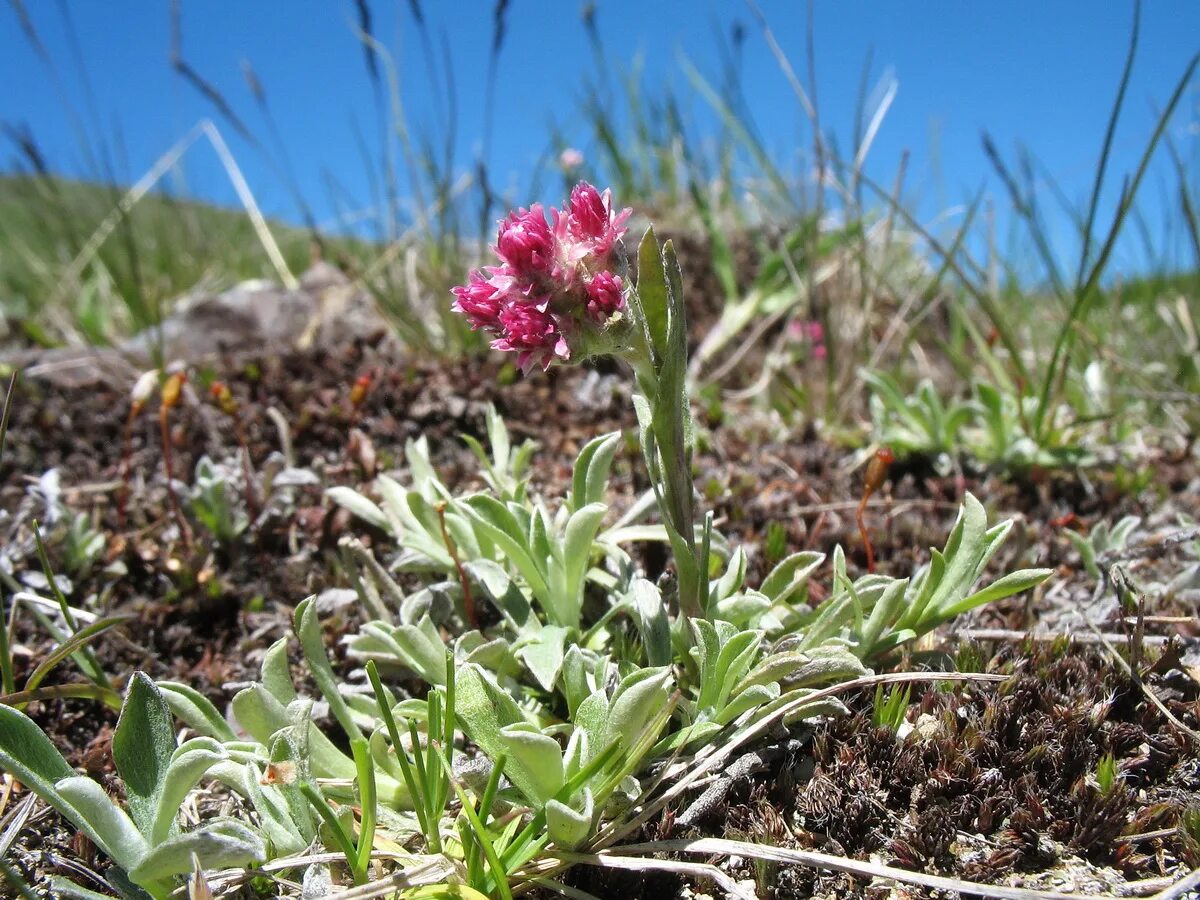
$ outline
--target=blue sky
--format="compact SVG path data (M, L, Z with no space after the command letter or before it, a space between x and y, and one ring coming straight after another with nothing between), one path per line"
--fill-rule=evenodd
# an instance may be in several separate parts
M872 84L887 70L898 80L898 93L871 153L870 173L889 183L903 151L910 152L909 195L925 217L961 202L984 183L1004 207L1002 190L980 147L984 128L1008 154L1020 143L1029 146L1071 199L1081 201L1087 193L1127 46L1133 4L1108 0L976 2L824 2L815 6L816 63L822 119L848 147L862 68L870 53ZM132 182L201 117L214 116L266 212L296 221L300 212L271 163L215 116L212 106L170 69L169 5L163 1L67 2L96 103L88 101L59 2L25 0L31 19L61 75L61 92L23 34L11 6L0 7L0 122L28 126L54 170L84 176L88 170L60 98L65 91L91 132L120 137L119 179ZM355 142L354 122L376 147L377 121L351 0L225 3L182 0L183 49L187 61L226 96L254 133L270 148L269 132L242 77L241 62L249 59L264 86L302 191L321 221L335 215L325 173L331 173L363 205L369 204L368 178ZM713 82L721 78L716 33L727 35L735 19L746 27L742 82L749 107L774 155L792 162L810 143L799 109L747 6L732 0L597 0L596 19L608 56L618 64L642 56L648 81L667 80L685 97L685 111L700 133L713 118L679 69L684 54ZM489 158L494 183L524 200L531 168L547 148L548 123L553 119L571 142L590 152L579 102L594 64L576 0L512 0L498 74L494 131ZM1113 155L1113 194L1121 174L1132 169L1154 124L1153 105L1164 105L1190 57L1200 46L1200 2L1155 0L1143 9L1141 45ZM492 32L492 2L425 2L421 4L435 36L445 33L457 90L458 163L467 172L479 152L484 114L484 83ZM407 2L374 0L375 31L398 57L407 113L414 129L432 125L439 113ZM762 9L795 67L805 72L805 3L795 0L761 0ZM204 147L184 158L188 191L221 204L236 198L212 154ZM1197 170L1200 80L1193 81L1170 130ZM1145 186L1145 209L1157 236L1169 198L1165 154ZM17 151L0 143L0 166L11 167Z

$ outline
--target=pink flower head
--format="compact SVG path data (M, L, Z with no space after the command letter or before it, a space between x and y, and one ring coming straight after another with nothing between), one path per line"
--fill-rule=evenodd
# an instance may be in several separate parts
M540 204L535 203L528 210L522 209L510 213L508 217L500 222L495 253L519 275L528 276L549 273L554 264L557 241L548 224Z
M631 210L613 211L611 191L601 192L583 181L572 191L566 210L550 209L551 227L540 204L512 212L499 223L495 251L502 264L473 271L466 284L453 288L453 309L465 316L473 329L486 331L493 337L492 348L519 353L519 365L527 372L537 363L547 369L552 362L595 353L604 346L615 346L613 338L599 339L617 320L616 314L625 307L623 279L611 270L613 245L624 235Z
M501 335L491 345L493 349L518 352L518 365L527 372L539 361L546 370L555 359L569 359L569 348L565 338L559 329L559 324L554 315L546 309L548 301L530 302L513 301L500 312L499 319L502 330Z
M623 236L626 230L624 224L633 212L628 207L615 215L612 209L611 190L606 189L603 193L587 182L580 182L571 192L566 220L566 230L573 239L586 247L588 251L602 257L608 254L615 242Z
M587 312L592 319L599 323L605 322L624 307L623 285L620 277L606 270L597 273L587 285Z
M500 327L499 316L504 304L504 292L502 286L496 284L497 278L489 279L482 270L471 271L467 284L454 287L452 291L456 298L452 308L466 317L473 330L480 329L496 330Z

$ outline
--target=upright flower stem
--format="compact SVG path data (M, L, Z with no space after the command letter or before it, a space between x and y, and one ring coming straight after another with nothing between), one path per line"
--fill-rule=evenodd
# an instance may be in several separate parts
M647 466L675 558L679 584L680 613L693 617L703 616L707 603L708 541L697 544L695 537L696 515L691 467L692 461L691 419L686 384L687 355L685 314L681 274L671 242L660 247L652 229L645 234L638 251L638 283L629 300L634 323L632 347L624 356L633 368L641 397L635 398Z

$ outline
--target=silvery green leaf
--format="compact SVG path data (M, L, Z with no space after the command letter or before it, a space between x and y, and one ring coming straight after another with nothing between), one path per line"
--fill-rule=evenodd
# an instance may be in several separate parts
M552 799L545 806L547 832L556 846L566 850L574 849L588 839L592 829L592 821L595 811L594 799L591 790L585 787L582 791L578 811L564 803Z
M548 692L552 691L563 663L565 642L571 630L557 625L547 625L520 647L517 653L539 684Z
M342 752L315 722L313 710L315 704L311 699L301 697L289 704L285 711L287 727L279 729L266 744L274 748L281 735L288 741L295 755L311 773L313 777L346 780L352 780L357 774L354 762L349 755ZM377 784L377 792L382 793L382 784Z
M881 596L875 601L870 615L864 625L859 640L862 656L872 655L872 649L880 636L898 617L899 607L907 589L908 579L892 581L884 590Z
M112 750L113 761L124 783L130 814L142 833L148 835L152 833L160 797L175 744L171 712L161 693L143 672L135 672L130 682L117 724L113 731Z
M742 626L761 628L762 617L772 606L771 601L764 595L756 591L749 590L739 592L726 597L708 610L711 616Z
M565 653L561 670L562 674L562 691L568 705L569 717L573 722L576 718L576 713L580 705L591 692L591 687L588 683L587 676L587 668L583 653L577 645L572 644Z
M740 590L744 583L746 566L746 555L743 548L738 547L729 561L725 571L715 585L710 588L710 605L724 600Z
M857 601L848 582L844 582L819 608L816 616L804 631L801 649L810 649L820 646L830 639L841 636L850 630L856 616Z
M658 365L665 359L670 351L668 340L668 307L669 301L662 252L651 226L644 234L638 249L638 274L636 296Z
M666 706L669 696L667 685L671 679L671 673L668 667L642 669L625 678L614 692L609 704L609 712L604 739L593 746L593 753L603 748L614 738L621 739L627 746L641 737L652 719Z
M658 588L651 582L643 578L633 580L629 594L647 656L648 663L652 666L670 665L672 657L670 629L665 602Z
M1004 575L986 587L941 611L940 620L946 621L975 607L1020 593L1040 584L1053 574L1053 569L1026 569Z
M167 839L173 832L178 813L188 794L213 765L228 759L228 754L220 744L211 738L200 737L190 740L179 747L172 756L167 770L148 838L153 846Z
M162 695L174 715L197 733L223 741L234 741L236 736L222 715L209 700L193 688L185 684L164 681L156 683Z
M585 766L590 754L589 739L588 732L582 729L573 729L563 755L563 775L564 781L570 780Z
M132 879L139 882L154 881L191 872L193 868L193 857L197 858L202 868L242 867L266 861L266 849L261 836L250 828L234 820L218 820L187 833L178 835L152 848L129 874Z
M621 432L613 432L593 439L581 450L575 464L570 501L570 511L576 511L590 504L603 502L612 463L621 439Z
M436 472L430 461L428 443L426 436L422 435L415 440L409 439L405 446L405 457L409 470L412 482L418 489L428 491L427 498L432 500L436 495L432 486L440 481Z
M775 683L790 676L810 663L812 658L807 652L795 650L775 652L764 657L742 680L735 689L735 693L755 685Z
M590 564L592 545L608 507L602 503L591 503L570 515L563 535L562 550L564 569L564 588L567 596L563 597L563 619L558 624L578 627L585 577Z
M282 704L286 705L296 699L296 693L292 681L287 647L288 643L287 638L281 638L270 646L264 656L261 668L262 685Z
M511 443L508 430L503 419L496 410L494 405L489 402L486 409L486 427L496 467L501 470L507 469L510 458L511 448Z
M519 785L526 798L537 806L542 806L560 790L564 781L562 749L554 738L542 734L536 727L526 723L517 723L500 729L499 738L511 763L516 762L531 776L524 785Z
M530 523L528 544L531 555L538 563L543 572L550 572L552 559L561 565L561 556L562 550L560 546L552 546L549 536L552 530L549 514L545 507L539 501L532 512Z
M347 487L341 486L336 486L326 489L326 496L335 503L369 524L386 532L392 532L391 524L381 508L363 495Z
M763 581L759 591L775 603L784 604L789 602L795 594L805 586L810 576L821 564L825 558L825 554L809 551L805 551L790 555L779 562Z
M474 514L476 522L501 550L526 581L534 595L544 605L552 600L542 567L530 553L527 533L510 509L494 498L484 495L475 495L469 499L467 508Z
M456 673L455 708L456 716L464 731L490 758L494 759L506 751L506 745L500 734L501 729L527 721L516 702L479 666L469 663L462 666ZM526 796L536 796L537 774L530 771L520 759L512 758L505 765L505 775Z
M490 641L481 642L467 650L463 648L462 661L475 663L501 676L513 675L519 670L519 665L508 641L502 638L498 638Z
M258 826L269 843L274 856L284 856L298 853L305 849L315 835L315 828L302 832L285 797L276 784L262 785L262 772L257 767L247 764L244 781L246 796L256 811Z
M762 635L759 631L741 631L724 641L719 653L714 673L717 690L711 705L718 710L725 705L734 687L750 669L759 655Z
M816 687L849 680L871 673L848 647L837 644L827 644L809 649L806 661L781 678L781 684L790 690L805 687Z
M483 588L485 594L519 632L527 623L536 625L536 619L531 619L532 607L527 598L504 569L499 564L489 560L475 560L464 563L464 567L478 585Z
M72 776L58 781L54 788L55 792L73 813L69 818L107 855L123 869L128 871L137 866L150 848L146 839L126 813L118 807L99 784L87 776Z
M719 711L715 719L716 724L723 726L728 725L744 713L749 710L763 706L780 695L780 687L776 684L765 685L759 684L748 688L730 699Z
M446 681L446 649L440 633L429 617L425 616L415 625L401 625L390 627L383 623L369 623L363 627L363 634L369 634L386 643L394 654L393 662L402 664L419 675L431 685L443 685Z
M671 733L658 744L651 752L651 757L659 757L673 752L681 747L689 746L704 743L723 730L723 726L713 721L704 721L689 725Z
M583 730L588 736L588 755L585 763L594 755L605 749L611 740L608 730L610 703L607 694L601 689L597 689L581 701L573 717L576 730Z
M1099 579L1101 574L1096 563L1096 552L1092 541L1086 536L1068 529L1065 533L1068 539L1080 556L1084 568L1092 578Z
M47 879L48 896L65 900L111 900L111 894L91 890L75 883L65 876L54 875ZM119 875L120 869L112 869L106 875L110 887L126 900L145 900L150 896L126 879L122 880Z
M829 718L847 716L849 712L845 705L838 699L831 697L826 697L800 706L799 708L784 716L783 723L789 726L798 722L819 717Z
M941 551L932 550L930 562L911 583L901 619L898 623L899 627L912 628L919 621L929 606L934 593L942 579L946 568L946 561Z
M256 741L265 746L269 744L272 737L276 732L290 725L286 706L282 704L261 684L254 684L236 693L231 702L234 717L240 727Z
M702 708L708 708L714 703L719 686L716 670L716 665L720 650L720 639L715 624L705 619L693 619L687 620L692 629L695 638L694 643L689 652L696 661L699 672L700 695L697 703Z
M299 641L307 667L323 698L329 704L330 710L350 740L361 737L361 732L355 723L351 711L339 691L339 681L328 659L315 606L315 598L310 596L297 606L294 616L294 629Z

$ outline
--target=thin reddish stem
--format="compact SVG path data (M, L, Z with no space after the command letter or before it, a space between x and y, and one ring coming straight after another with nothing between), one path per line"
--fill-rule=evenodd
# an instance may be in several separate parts
M478 628L478 622L468 576L457 552L456 547L448 532L445 519L445 503L437 503L436 510L438 515L440 528L444 543L457 571L464 596L464 608L467 620L472 628Z
M894 456L890 448L885 447L878 449L868 464L861 499L856 511L856 521L866 552L868 573L874 573L876 568L874 550L865 522L865 509L870 498L886 480L889 467L894 460Z

